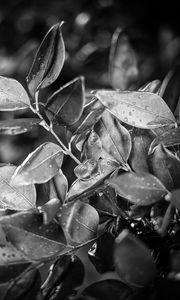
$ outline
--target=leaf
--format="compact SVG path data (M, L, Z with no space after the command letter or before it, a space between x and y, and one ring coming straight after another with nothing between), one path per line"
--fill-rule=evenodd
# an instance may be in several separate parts
M99 171L98 165L97 162L92 159L89 159L87 160L75 167L74 172L77 177L82 180L86 180L91 179L96 176Z
M97 229L99 222L99 217L97 212L93 207L86 203L84 203L79 200L75 201L72 201L62 206L59 214L58 215L58 219L61 225L63 230L66 237L67 243L70 245L82 244L91 240L96 237L97 233Z
M100 158L102 149L102 144L100 139L97 133L93 130L92 130L89 135L87 140L84 144L83 149L84 147L84 156L87 158L85 159L97 161Z
M127 91L116 91L100 90L95 93L95 95L110 112L121 121L135 127L147 129L152 129L158 127L166 126L170 124L175 124L175 117L161 97L155 94L149 92L135 91L131 92Z
M46 261L46 260L51 258L51 259L57 255L66 253L67 249L65 244L47 239L47 238L40 236L37 235L19 228L12 225L7 225L3 224L2 226L7 238L16 249L20 252L26 257L27 257L27 260L34 261Z
M29 107L30 105L30 101L27 93L23 87L19 82L14 79L1 76L0 77L0 111L13 111L30 108Z
M107 111L105 111L102 116L101 118L95 126L94 129L96 131L100 138L102 145L102 146L106 152L110 155L111 159L116 161L121 164L125 165L127 162L131 149L131 138L129 133L127 129L121 125L119 121L115 118Z
M180 210L180 189L176 189L172 191L170 200L172 205L179 210Z
M64 125L70 125L78 121L82 113L85 99L84 90L84 77L81 76L76 78L69 82L54 93L47 101L46 106L46 110L45 112L48 118L53 124Z
M103 280L95 282L84 289L82 293L78 299L79 300L87 299L88 300L113 300L111 299L124 300L131 299L131 297L133 293L131 289L123 283L121 281L114 279L105 279L107 280Z
M134 85L137 83L138 78L139 74L138 63L136 54L129 41L129 39L127 35L120 29L122 28L117 28L112 38L111 45L109 63L109 71L111 83L113 89L128 90Z
M28 75L26 79L31 96L34 97L35 93L41 88L44 88L52 84L56 80L60 73L64 63L65 57L65 48L63 39L61 31L61 27L63 22L56 24L48 31L43 40L37 52L33 63Z
M9 242L7 242L7 244L2 246L1 244L0 247L0 266L6 266L12 264L23 263L28 261L28 260L22 252L20 251Z
M179 62L176 66L171 69L165 77L162 83L159 94L164 100L167 104L173 113L175 111L179 101L180 91L179 81L180 79L180 64Z
M135 172L149 172L148 159L147 161L148 151L149 147L152 141L154 136L152 132L150 130L146 130L134 128L131 135L132 141L132 146L131 153L129 158L129 162L132 168Z
M180 187L179 179L180 173L180 160L175 156L161 144L159 144L154 151L152 155L149 156L149 159L152 173L165 185L167 189L171 191L174 188L176 188Z
M153 152L159 144L163 144L165 147L169 147L179 145L180 143L180 127L176 127L178 128L173 128L166 131L160 135L155 138L152 142L149 148L149 155L153 153Z
M5 134L16 135L28 132L37 127L41 121L40 119L36 118L29 118L23 119L23 118L21 119L16 119L0 121L0 134Z
M62 204L64 202L67 196L68 188L68 182L66 177L63 173L61 169L59 169L58 173L51 179L53 182L58 199L60 199Z
M139 205L151 205L156 202L162 199L168 192L164 185L159 181L159 179L152 175L148 173L135 173L125 172L117 177L117 178L108 179L105 183L109 184L110 186L114 188L118 195L119 195L127 199L132 203Z
M60 200L56 198L53 198L51 199L40 208L40 210L43 214L43 220L44 224L48 224L49 223L53 220L59 210L59 209L61 205L61 204Z
M23 162L15 171L12 177L11 182L13 185L27 185L31 183L42 183L46 182L56 175L61 167L63 159L63 152L62 148L58 145L50 142L46 142L42 144L27 156L27 157Z
M148 92L155 93L159 94L158 93L161 86L161 81L159 80L154 80L146 84L137 90L142 91Z
M145 286L151 283L157 276L157 272L155 264L148 248L139 240L126 229L119 234L115 241L114 254L114 262L116 270L121 280L126 283L130 285L137 286Z
M84 268L83 264L78 256L72 255L66 255L61 258L57 261L55 263L51 268L51 272L48 277L42 288L43 299L45 300L54 299L60 299L64 300L70 298L72 294L74 296L76 292L76 291L73 289L82 284L84 277Z
M72 184L69 190L68 195L67 201L70 201L70 198L74 197L83 193L91 191L95 189L105 178L109 175L118 167L113 161L102 159L103 160L99 160L98 164L99 168L99 173L96 174L96 176L90 179L85 181L78 179Z
M7 165L7 166L0 167L0 191L1 189L0 198L0 207L3 209L20 210L24 210L28 209L33 208L36 206L36 190L34 185L30 185L18 187L13 186L10 181L12 176L16 169L16 167L11 165Z

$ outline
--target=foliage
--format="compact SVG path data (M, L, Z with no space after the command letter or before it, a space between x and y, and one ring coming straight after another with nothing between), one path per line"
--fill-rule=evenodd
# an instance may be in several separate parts
M2 300L17 299L99 299L160 299L166 288L172 289L173 300L180 296L179 286L180 258L180 184L179 180L180 170L180 132L179 121L180 115L175 113L179 107L179 87L176 79L178 67L173 69L163 82L155 80L142 87L138 86L138 66L135 54L124 32L117 30L112 39L109 74L112 87L117 90L96 90L86 99L84 78L80 76L67 83L42 101L41 92L48 86L52 85L60 74L65 60L65 48L61 29L62 23L57 23L49 30L37 51L34 61L27 77L27 92L19 82L11 78L0 77L0 111L9 111L30 110L36 117L12 119L0 122L0 134L17 135L42 126L55 140L46 141L36 147L19 166L4 164L0 165L0 184L1 188L0 205L1 210L0 225L0 267L4 275L1 279L0 294ZM117 277L95 282L83 290L79 289L84 279L84 266L76 251L89 244L89 258L99 273L113 271ZM63 161L67 155L77 164L74 170L76 179L71 185L62 170ZM42 267L48 267L51 262L50 273L43 278ZM57 128L65 131L67 142L62 141ZM38 187L44 188L40 206ZM74 151L74 146L80 151L79 158ZM124 68L124 61L129 62L128 67ZM130 91L132 84L137 90Z

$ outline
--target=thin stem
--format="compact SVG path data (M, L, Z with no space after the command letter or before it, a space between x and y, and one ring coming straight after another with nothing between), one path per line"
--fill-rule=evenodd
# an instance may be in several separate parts
M38 100L39 92L38 90L35 94L35 101L36 111L39 112L39 101Z

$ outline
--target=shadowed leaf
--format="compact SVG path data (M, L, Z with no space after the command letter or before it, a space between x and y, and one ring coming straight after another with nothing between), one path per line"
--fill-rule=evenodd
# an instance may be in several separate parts
M40 119L32 118L29 118L25 119L16 119L0 121L0 134L12 135L16 135L24 133L30 131L38 126L41 121Z
M92 159L88 159L90 160L87 160L77 166L76 167L74 170L75 175L80 179L82 180L86 180L91 179L96 176L99 171L99 170L97 162Z
M148 92L155 93L159 94L158 93L161 86L161 81L159 80L154 80L146 84L137 90L142 91Z
M114 262L116 270L121 280L126 283L130 285L139 286L145 286L152 282L157 276L157 272L155 264L148 248L139 240L127 230L123 230L115 240L114 255Z
M84 90L84 78L82 77L78 77L73 80L69 82L53 94L48 100L46 104L46 114L49 119L53 124L66 125L70 125L76 122L80 117L82 113L85 99Z
M116 190L117 194L127 199L131 202L138 205L150 205L162 199L168 192L164 185L159 181L159 179L152 175L148 173L131 173L127 172L120 175L117 178L113 178L105 181L108 184Z
M102 149L102 144L100 139L98 135L94 130L92 130L89 135L87 140L84 144L83 148L85 157L88 159L96 161L100 158Z
M170 200L173 206L179 210L180 210L180 189L175 189L177 190L173 190L171 195L171 199Z
M41 145L27 156L27 157L21 165L17 168L12 177L11 182L14 185L27 185L31 183L42 183L46 182L56 175L61 167L63 159L63 152L60 146L56 144L50 142L46 142Z
M30 101L27 93L23 87L19 82L14 79L1 76L0 77L0 111L13 111L18 110L25 109L29 108L30 104Z
M13 186L10 181L12 176L16 169L16 167L11 165L6 165L8 166L0 167L0 191L1 189L0 198L0 207L4 209L19 210L24 210L28 209L33 208L36 206L36 190L34 185L30 185L18 187Z
M60 73L64 63L65 57L65 48L61 30L62 23L58 23L53 26L48 32L45 36L37 52L33 63L28 75L26 79L31 96L35 97L34 96L36 92L39 88L44 88L50 85L56 80Z
M110 112L123 122L135 127L147 129L152 129L158 127L166 126L170 124L175 124L175 118L173 114L167 105L161 97L155 94L149 92L135 91L131 92L127 91L116 91L100 90L95 93L95 95Z

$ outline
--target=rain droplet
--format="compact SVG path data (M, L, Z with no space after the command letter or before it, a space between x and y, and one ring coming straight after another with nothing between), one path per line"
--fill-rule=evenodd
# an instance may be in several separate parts
M145 110L149 110L149 106L145 106Z
M128 122L128 118L126 116L124 119L124 122Z

